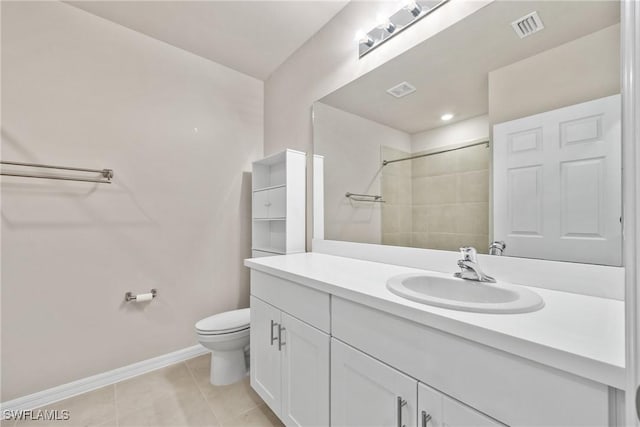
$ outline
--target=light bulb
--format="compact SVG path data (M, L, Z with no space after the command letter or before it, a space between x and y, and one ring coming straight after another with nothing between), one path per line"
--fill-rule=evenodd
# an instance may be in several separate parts
M454 115L450 113L446 113L441 116L441 120L443 121L447 121L451 120L454 116Z
M415 0L406 0L404 4L404 8L405 8L415 17L417 17L422 11L422 7L418 4L417 4Z
M386 30L387 32L392 33L396 28L396 26L385 16L381 14L378 14L376 19L377 25L378 27Z
M355 35L355 40L360 44L365 44L368 46L372 46L373 44L373 39L367 35L364 31L360 30L358 30Z

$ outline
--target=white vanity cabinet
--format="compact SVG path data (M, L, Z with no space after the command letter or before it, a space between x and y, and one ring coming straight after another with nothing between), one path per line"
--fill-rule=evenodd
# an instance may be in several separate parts
M253 272L252 276L251 315L251 385L267 404L287 426L296 426L329 425L329 358L330 340L328 332L329 296L274 277ZM291 288L295 289L292 298L283 297ZM305 312L304 301L312 305L311 309ZM296 307L291 306L292 302L301 297ZM324 327L326 331L322 331L317 327Z
M445 395L425 385L395 369L337 340L332 339L331 362L331 426L338 427L367 426L442 427L499 427L504 425Z
M369 426L403 426L412 427L416 425L417 381L386 365L356 350L337 340L333 339L331 345L331 426L338 427Z
M287 426L307 426L472 427L525 426L618 426L615 391L604 384L539 363L387 312L384 307L374 308L375 300L341 298L332 293L336 286L312 281L307 284L295 283L296 277L284 272L285 279L253 269L251 275L251 385ZM504 320L517 321L516 316Z
M505 425L486 416L422 383L418 383L418 427L504 427Z

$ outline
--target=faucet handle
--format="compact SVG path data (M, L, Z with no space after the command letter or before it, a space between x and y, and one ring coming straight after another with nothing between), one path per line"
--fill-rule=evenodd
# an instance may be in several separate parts
M464 261L470 261L476 263L477 261L477 250L473 247L461 247L460 250L461 253Z

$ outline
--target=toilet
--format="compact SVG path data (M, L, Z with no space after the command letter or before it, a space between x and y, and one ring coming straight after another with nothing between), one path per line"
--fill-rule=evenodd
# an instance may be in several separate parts
M203 319L196 323L195 328L200 344L212 351L210 381L214 385L227 385L243 379L248 374L248 364L245 359L245 354L248 350L250 331L250 309L247 308L220 313Z

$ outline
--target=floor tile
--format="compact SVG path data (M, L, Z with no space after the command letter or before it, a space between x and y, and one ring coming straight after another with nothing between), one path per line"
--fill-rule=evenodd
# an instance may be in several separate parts
M92 426L100 426L109 423L115 424L115 413L114 386L108 386L49 405L39 409L50 411L60 411L69 410L69 420L63 420L48 421L40 420L20 420L16 422L15 427L41 426L81 426L85 427Z
M179 363L124 381L120 382L115 385L116 404L119 416L139 409L148 407L159 401L166 402L171 399L175 402L185 398L192 397L201 395L189 371L184 363Z
M118 427L152 427L159 426L194 427L215 427L220 425L217 420L212 411L201 394L181 393L174 396L168 396L157 398L149 405L123 414L119 414L118 421Z
M267 406L266 404L263 404L237 417L222 423L222 427L241 427L239 426L248 427L283 427L284 425L277 417Z
M11 419L0 419L0 427L13 427L15 423L15 420Z
M193 375L198 386L207 400L218 420L223 423L228 420L236 418L264 403L260 397L254 392L250 385L250 380L248 376L243 380L233 384L224 386L215 386L211 384L209 375L210 369L210 355L204 355L186 362Z

